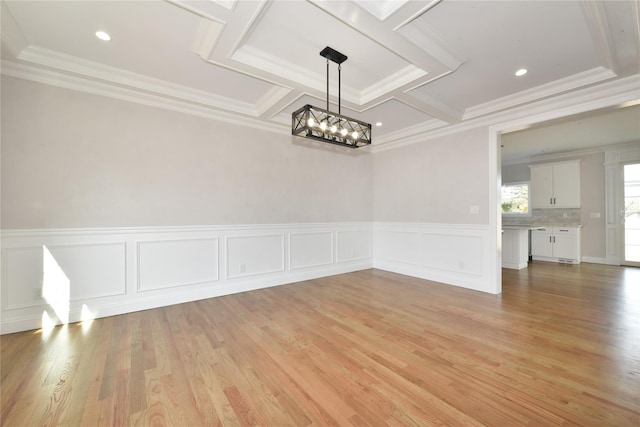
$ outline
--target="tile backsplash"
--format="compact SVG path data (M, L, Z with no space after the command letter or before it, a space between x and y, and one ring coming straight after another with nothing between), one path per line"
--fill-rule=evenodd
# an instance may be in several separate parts
M543 226L568 226L581 224L581 208L567 209L549 208L551 209L533 209L531 217L503 217L502 221L504 225L530 225L528 224Z

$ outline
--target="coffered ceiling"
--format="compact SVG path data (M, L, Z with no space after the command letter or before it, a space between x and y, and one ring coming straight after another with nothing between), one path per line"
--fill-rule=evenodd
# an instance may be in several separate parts
M392 144L403 139L601 83L638 74L640 61L638 1L555 1L353 0L347 1L153 0L145 1L2 1L2 73L14 76L171 109L243 123L285 133L290 131L291 112L308 103L323 107L326 101L326 61L318 53L327 45L349 56L342 66L342 113L380 126L373 129L374 145ZM337 102L337 72L332 63L330 91L332 105ZM105 43L93 34L100 29L110 34L111 40ZM520 67L529 70L522 78L513 75Z

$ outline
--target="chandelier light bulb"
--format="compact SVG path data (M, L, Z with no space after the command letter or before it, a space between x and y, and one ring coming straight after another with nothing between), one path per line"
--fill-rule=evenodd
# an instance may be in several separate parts
M327 125L325 121L324 121L320 123L320 129L324 131L325 129L326 131Z
M353 139L358 139L359 135L357 131L354 131L351 135Z
M307 122L308 126L311 127L315 126L315 122L314 122L313 118L309 118Z
M343 128L342 128L340 132L343 137L347 135L348 133L347 129Z
M336 133L337 131L337 127L336 125L332 125L330 129L332 133Z

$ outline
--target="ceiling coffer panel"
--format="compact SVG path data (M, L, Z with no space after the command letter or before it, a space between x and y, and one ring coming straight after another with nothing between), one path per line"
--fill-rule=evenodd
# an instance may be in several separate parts
M264 70L287 78L297 84L310 87L316 91L325 92L325 59L319 56L319 52L326 46L331 46L335 49L346 54L349 59L342 67L343 79L343 100L348 103L361 104L360 100L366 93L367 88L377 85L388 77L402 72L411 64L387 49L353 29L343 25L337 20L312 4L304 1L293 2L272 2L263 14L233 58L249 65L259 66ZM334 70L330 77L337 79L337 74Z

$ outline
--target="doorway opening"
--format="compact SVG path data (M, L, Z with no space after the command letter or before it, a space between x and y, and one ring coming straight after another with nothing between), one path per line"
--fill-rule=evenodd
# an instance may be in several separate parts
M640 163L635 163L623 165L623 228L623 265L640 266Z

